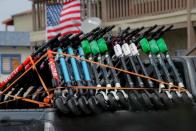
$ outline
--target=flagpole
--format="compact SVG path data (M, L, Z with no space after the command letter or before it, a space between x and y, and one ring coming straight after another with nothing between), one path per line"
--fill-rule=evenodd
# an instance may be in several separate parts
M48 41L47 36L47 26L48 28L47 21L47 2L44 10L45 10L45 28L46 26L45 33L45 40Z

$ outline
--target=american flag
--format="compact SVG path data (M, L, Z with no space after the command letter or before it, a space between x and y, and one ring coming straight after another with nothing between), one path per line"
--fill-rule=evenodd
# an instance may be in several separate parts
M47 38L48 40L52 38L59 33L63 34L61 35L70 34L76 34L80 32L81 21L80 6L80 1L74 0L68 2L64 2L64 4L47 4L46 8L47 16Z

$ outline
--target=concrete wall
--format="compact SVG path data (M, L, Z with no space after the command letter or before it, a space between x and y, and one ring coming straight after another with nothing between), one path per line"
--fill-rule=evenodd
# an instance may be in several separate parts
M17 48L9 47L1 47L0 50L0 54L21 54L21 62L23 62L26 58L28 56L31 54L30 48L24 47L15 47ZM0 70L0 81L4 80L8 75L2 74L1 73L1 67Z
M30 41L32 42L41 41L45 41L46 39L46 32L44 31L37 31L35 32L30 32Z
M164 36L165 39L169 49L169 51L173 56L175 52L177 50L183 50L187 48L187 32L185 28L183 29L179 29L173 30L169 32L167 32Z
M33 24L32 13L30 13L28 14L22 15L14 16L14 21L15 31L29 32L33 31Z

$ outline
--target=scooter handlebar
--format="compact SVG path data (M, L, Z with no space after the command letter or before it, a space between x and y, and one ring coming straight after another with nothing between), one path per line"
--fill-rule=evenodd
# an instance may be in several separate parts
M32 54L31 56L34 57L44 50L45 48L49 47L54 43L59 40L57 39L62 35L60 33L58 34L53 38L46 43L42 46L40 47L33 53Z
M70 37L73 35L71 34L67 34L69 35L65 35L59 39L60 42L64 42L65 41ZM75 37L75 36L74 35L74 37Z
M102 30L100 27L98 27L96 28L89 33L85 34L85 35L81 40L81 41L88 38L89 37L94 35L95 34L96 34Z
M80 36L84 34L85 33L81 32L77 34L76 34L71 37L71 39L75 39L80 37Z
M161 31L162 32L165 27L164 25L160 27L155 31L151 33L149 33L149 39L153 39L158 33L159 35Z
M100 27L98 27L94 29L90 32L94 33L92 32L96 32L101 29L100 28Z
M175 26L173 25L171 25L165 29L155 36L155 39L157 39L163 36L165 32L169 31L170 30Z
M130 27L125 28L123 31L122 31L120 36L126 35L126 34L130 32L128 32L130 29Z
M174 26L175 25L170 25L170 26L166 28L163 32L164 33L171 30Z
M124 37L125 39L129 39L136 35L137 34L145 28L143 27L139 28L133 30L125 36Z
M159 25L155 25L151 27L142 34L143 36L143 37L147 35Z
M113 30L114 27L115 29L115 25L111 26L107 28L109 29L106 29L106 31L102 33L105 34Z
M114 27L115 29L115 25L111 25L113 26L110 26L108 30L107 29L108 32L112 30Z
M159 25L155 25L151 27L145 31L140 35L136 38L132 40L134 43L137 43L143 38L147 35Z
M111 31L115 26L115 25L107 27L106 26L103 30L102 28L102 31L98 32L97 35L95 35L94 39L97 39L103 37L106 33Z

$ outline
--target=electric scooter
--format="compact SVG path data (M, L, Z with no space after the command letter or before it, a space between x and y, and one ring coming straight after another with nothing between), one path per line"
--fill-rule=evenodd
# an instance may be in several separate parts
M166 44L163 38L164 33L172 29L173 27L173 25L170 26L165 29L161 31L155 36L154 37L155 40L160 52L159 53L161 58L162 58L166 61L167 61L168 64L170 69L171 69L173 73L174 81L175 82L179 85L177 86L184 88L184 84L181 77L172 60L168 52L168 49ZM181 94L177 92L177 93L172 92L172 94L175 98L179 98L179 97L183 99L185 103L190 103L191 105L192 101L192 96L190 92L186 91L186 92Z

